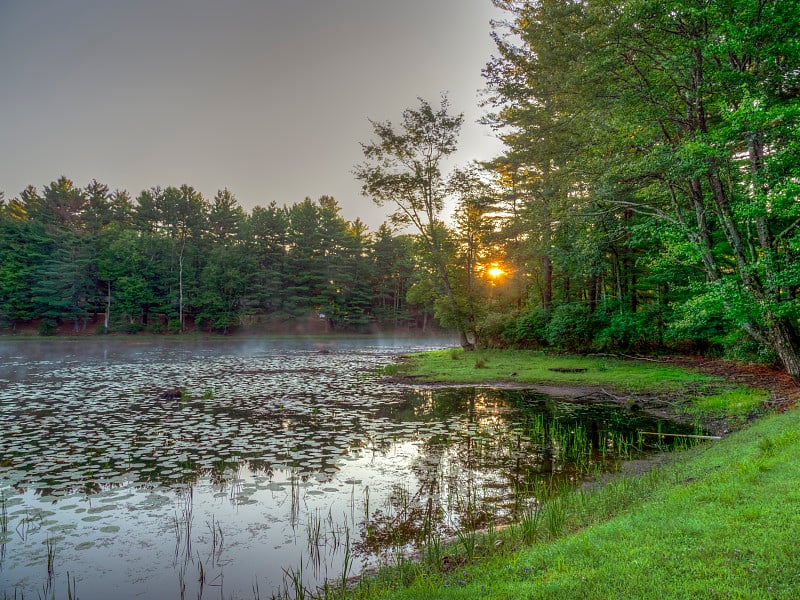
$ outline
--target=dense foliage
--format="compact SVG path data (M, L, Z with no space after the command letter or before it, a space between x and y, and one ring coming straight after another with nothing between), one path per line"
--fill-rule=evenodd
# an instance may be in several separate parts
M509 17L494 30L499 55L485 69L495 112L489 118L509 148L492 166L516 211L502 222L515 246L506 248L506 257L530 284L517 315L495 330L502 336L572 348L646 348L678 343L693 349L772 355L795 377L800 376L797 291L800 287L797 253L800 246L800 155L797 151L800 129L800 16L793 0L540 0L532 1L494 0Z
M222 190L209 202L190 186L148 189L132 201L126 192L110 192L107 186L94 181L82 189L63 177L38 190L30 186L17 197L0 205L0 318L7 330L32 322L42 334L52 333L65 322L77 333L95 321L92 331L182 331L190 327L226 333L241 325L261 326L266 330L291 330L291 324L310 323L312 332L327 329L361 331L375 327L400 328L423 326L426 305L405 300L408 289L425 269L417 269L411 240L383 226L371 234L361 221L346 222L334 198L307 199L289 207L256 207L248 215L228 190Z
M666 348L780 361L791 375L800 379L800 291L800 13L792 0L493 0L508 17L492 26L498 53L486 67L488 122L506 144L506 150L489 163L444 172L445 159L455 151L463 116L450 114L446 95L437 109L421 98L419 107L406 110L398 124L372 120L374 138L363 146L364 162L353 169L367 197L392 209L390 220L404 235L386 226L370 234L361 222L345 222L334 199L307 200L286 209L272 205L245 213L226 189L209 202L190 187L145 190L135 200L95 182L79 190L64 178L3 203L0 225L0 317L9 325L36 320L44 333L66 320L80 328L90 314L104 313L106 328L185 327L188 319L208 329L226 331L242 323L323 314L333 327L359 328L369 324L424 325L429 314L460 332L462 345L552 346L575 351L649 351ZM449 199L456 209L444 215Z

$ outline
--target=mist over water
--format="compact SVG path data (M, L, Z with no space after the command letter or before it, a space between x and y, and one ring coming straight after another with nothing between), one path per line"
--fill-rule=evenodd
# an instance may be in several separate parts
M12 342L0 344L0 598L55 590L56 597L67 597L67 572L80 599L212 597L252 598L255 587L266 598L282 586L288 573L313 587L414 549L426 530L445 536L463 528L517 517L538 477L571 479L592 467L611 468L631 451L636 429L671 428L646 419L631 424L615 407L560 402L531 392L470 389L416 390L381 382L377 370L400 353L452 345L452 340L382 339L361 337L199 341L82 341Z

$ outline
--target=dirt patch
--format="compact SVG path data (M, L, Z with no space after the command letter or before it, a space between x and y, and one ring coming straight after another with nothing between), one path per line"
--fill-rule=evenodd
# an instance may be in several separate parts
M771 397L770 402L775 409L782 411L795 406L800 400L800 386L784 371L778 368L764 365L745 363L740 363L696 357L682 357L678 356L668 358L663 361L676 366L697 370L702 373L719 377L740 385L769 390Z

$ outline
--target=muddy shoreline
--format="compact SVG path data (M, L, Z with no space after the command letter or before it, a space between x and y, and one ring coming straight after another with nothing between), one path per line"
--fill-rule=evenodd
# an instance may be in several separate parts
M513 390L527 390L574 402L585 403L603 402L621 405L632 411L640 411L659 418L666 418L687 424L696 423L697 419L681 409L691 402L683 393L645 393L631 394L596 386L586 386L571 384L555 384L489 380L480 382L459 383L455 382L432 382L416 376L399 374L385 377L387 383L421 389L435 389L453 387L468 387ZM747 363L739 363L693 356L673 356L657 359L647 359L717 377L736 385L769 390L770 398L764 409L783 411L797 405L800 400L800 386L783 371L771 366ZM704 430L711 435L725 435L743 425L724 419L707 419L700 422ZM751 414L747 421L757 418L758 414Z

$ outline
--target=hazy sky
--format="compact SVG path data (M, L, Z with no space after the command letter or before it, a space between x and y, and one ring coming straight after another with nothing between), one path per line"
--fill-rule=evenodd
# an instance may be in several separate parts
M499 14L487 0L11 0L0 0L0 189L11 199L30 183L39 188L64 174L82 187L95 178L113 188L127 189L133 197L149 186L192 184L208 198L227 186L246 209L274 201L281 205L329 194L341 203L345 219L363 218L374 230L386 214L363 197L350 169L362 159L360 144L372 137L368 118L399 122L403 108L416 106L418 95L436 104L441 91L447 91L454 109L466 113L457 163L493 156L500 147L488 128L475 123L485 110L479 107L482 68L492 52L489 21Z

